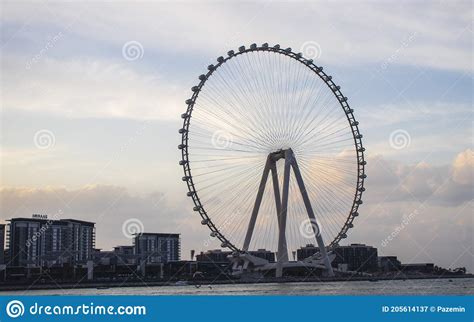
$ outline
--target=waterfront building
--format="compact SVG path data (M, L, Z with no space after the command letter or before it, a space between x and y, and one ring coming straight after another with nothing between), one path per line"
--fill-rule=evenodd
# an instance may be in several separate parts
M319 252L319 248L315 246L312 244L308 244L305 246L300 247L302 248L297 249L297 256L296 256L298 261L301 261L309 257L310 257L316 253Z
M219 262L223 263L225 262L229 262L228 256L229 256L233 253L229 251L223 251L220 249L217 249L213 250L209 250L205 252L201 252L201 253L196 255L196 261L201 262Z
M378 267L380 271L385 272L400 271L401 269L401 263L397 258L397 256L379 256L378 259Z
M364 244L353 244L345 246L337 246L332 249L332 251L336 256L332 264L333 267L343 270L367 272L372 272L378 270L378 262L377 249L371 246L368 246ZM303 260L319 252L319 248L311 244L306 245L297 250L297 256L298 260Z
M378 258L377 249L371 246L368 246L364 244L351 244L347 246L338 246L334 248L334 253L337 255L332 263L332 267L338 267L339 264L347 264L347 268L349 271L372 272L377 271L378 267Z
M259 249L255 251L249 251L250 254L256 257L262 258L267 260L270 262L275 262L275 253L265 249Z
M4 254L5 250L5 226L4 224L0 224L0 265L4 265L5 263L5 258Z
M51 220L44 216L37 215L31 218L12 218L9 222L9 229L7 234L9 253L9 266L30 267L35 267L60 265L69 264L73 265L84 264L92 257L92 251L95 245L95 223L71 219Z
M124 246L118 246L114 247L114 251L113 252L117 260L117 264L137 264L135 252L135 247L130 245L126 245Z
M435 272L434 263L413 263L411 264L401 264L401 270L405 273L431 273Z
M230 251L223 251L220 249L213 250L209 250L205 252L201 252L200 254L196 255L196 261L201 262L219 262L221 263L230 261L228 257L233 253ZM253 251L249 251L250 255L268 260L270 262L275 262L275 253L265 249L260 249Z
M139 261L143 261L147 264L160 263L165 263L171 261L180 261L180 234L172 233L141 233L134 236L134 251Z

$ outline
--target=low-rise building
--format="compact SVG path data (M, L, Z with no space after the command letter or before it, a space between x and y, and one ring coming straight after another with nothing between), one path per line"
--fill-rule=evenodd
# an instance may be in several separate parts
M0 265L4 265L5 263L5 258L4 254L5 250L5 224L0 224Z
M332 249L332 251L336 256L332 263L332 266L337 269L343 270L367 272L375 272L378 268L378 262L377 249L371 246L368 246L364 244L351 244L346 246L337 246ZM297 250L297 259L300 261L305 259L319 252L319 248L311 244L305 245L307 246L302 247Z
M435 268L433 263L413 263L411 264L401 264L401 271L405 273L427 273L427 274L435 272Z
M332 267L338 267L339 264L347 264L347 268L349 271L372 272L377 271L378 267L378 259L377 248L363 244L351 244L347 246L338 246L334 248L334 253L337 255L332 263Z
M378 259L378 267L380 271L385 272L400 271L401 269L401 263L397 258L397 256L379 256Z
M134 238L134 252L139 261L143 261L147 264L160 263L165 263L169 261L180 261L180 234L172 233L139 233Z

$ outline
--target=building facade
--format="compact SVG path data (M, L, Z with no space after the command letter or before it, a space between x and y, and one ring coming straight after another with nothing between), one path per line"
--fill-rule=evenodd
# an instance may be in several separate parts
M346 246L338 246L334 248L334 253L337 255L332 263L332 266L337 268L341 264L347 264L347 268L349 271L372 272L377 271L378 267L378 253L376 248L362 244L353 244Z
M298 249L297 250L297 260L300 261L310 257L318 252L319 252L319 248L315 246L312 244L308 244Z
M332 249L332 251L336 256L332 264L333 267L338 269L345 270L367 272L375 272L378 268L378 255L376 248L362 244L352 244L347 246L337 246ZM301 261L319 252L319 248L311 244L306 245L297 250L297 258Z
M137 264L135 252L135 248L136 247L127 245L125 246L118 246L114 247L114 251L113 251L117 259L117 263L120 264Z
M397 256L379 256L378 259L378 264L379 270L383 272L387 272L400 271L401 269L401 263L398 259Z
M196 261L201 262L212 262L219 263L230 262L229 257L233 253L230 251L223 251L220 249L213 250L209 250L205 252L201 252L200 254L196 255ZM249 251L249 254L253 256L268 260L270 262L275 262L275 253L265 249L259 249L255 251Z
M144 261L148 264L159 263L165 263L171 261L176 261L180 260L180 234L156 233L142 233L136 235L134 238L134 242L135 254L139 261Z
M401 266L401 270L402 272L407 274L414 273L433 273L435 269L434 267L434 263L415 263L413 264L402 264Z
M92 257L92 250L95 245L95 224L91 222L82 221L71 219L49 220L45 216L41 217L27 218L14 218L10 220L8 234L9 261L8 266L31 267L51 266L69 264L73 265L84 264Z
M233 253L229 251L223 251L220 249L216 249L214 250L209 250L205 252L201 252L201 253L196 255L196 261L201 262L212 262L216 263L221 262L219 263L229 262L228 256L229 256Z
M4 265L5 263L5 259L4 255L5 251L5 226L4 224L0 224L0 265Z

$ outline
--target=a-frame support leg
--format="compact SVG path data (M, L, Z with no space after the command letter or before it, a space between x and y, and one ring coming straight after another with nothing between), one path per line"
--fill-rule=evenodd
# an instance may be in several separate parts
M278 220L279 233L276 269L276 277L282 277L284 264L288 261L288 251L286 237L286 227L288 207L290 168L293 168L294 173L313 229L318 246L329 276L334 276L334 272L328 257L327 253L314 212L312 208L310 200L306 190L302 176L292 150L288 149L273 154L269 154L265 166L260 183L257 195L246 234L243 247L243 251L248 251L253 232L265 189L269 173L271 170ZM280 196L279 184L276 163L281 158L285 159L282 196Z
M332 277L334 274L333 269L329 260L322 236L320 232L320 228L317 221L311 205L311 203L306 190L303 179L300 172L298 165L295 158L293 158L292 163L293 170L301 193L313 231L318 244L319 250L327 270L328 275Z
M253 210L251 216L249 224L247 230L245 240L244 239L243 251L248 251L249 246L255 226L258 213L261 203L266 184L270 169L272 161L270 155L269 155L267 159L265 167L262 176Z
M279 225L278 252L277 256L276 273L276 277L282 277L283 273L283 264L288 262L288 251L286 243L286 227L288 204L289 184L290 174L290 170L291 164L293 157L291 150L286 150L284 156L285 160L283 186L281 207L280 218L278 223Z

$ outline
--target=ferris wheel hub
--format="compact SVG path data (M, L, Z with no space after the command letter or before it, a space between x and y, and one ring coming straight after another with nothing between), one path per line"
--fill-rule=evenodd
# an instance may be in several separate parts
M276 151L269 154L269 159L270 157L273 161L277 161L281 159L285 159L287 152L291 154L293 154L293 152L291 148L289 149L281 149Z

